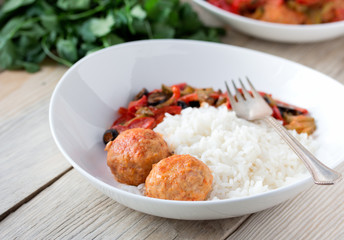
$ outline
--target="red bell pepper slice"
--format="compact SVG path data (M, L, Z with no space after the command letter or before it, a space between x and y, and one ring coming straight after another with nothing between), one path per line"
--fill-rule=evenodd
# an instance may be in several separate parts
M193 93L189 94L188 94L184 96L179 98L178 100L182 101L186 103L189 103L191 101L196 101L198 100L198 96L196 92Z
M272 105L274 106L271 106L273 112L272 115L275 119L279 120L284 122L284 120L277 106L276 105Z
M155 121L156 120L152 117L141 117L133 119L128 123L127 127L130 129L135 128L139 128L152 129L156 126Z
M126 130L134 128L138 128L153 129L157 124L155 118L151 117L138 117L140 118L135 118L131 119L124 124L126 125L118 124L114 125L110 128L115 129L120 133Z
M120 133L128 129L129 129L128 126L119 125L115 125L110 128L115 129L119 132L117 133Z
M129 112L128 109L121 107L118 110L119 115L120 113L120 117L118 117L113 123L111 128L112 128L116 125L124 125L126 122L135 117L135 115L134 114Z
M131 120L134 116L128 115L122 115L113 122L112 127L116 125L124 125L127 121Z
M180 106L167 106L163 107L155 110L157 111L154 112L155 116L156 124L158 124L163 121L164 116L165 118L165 113L168 113L172 115L180 114L182 109Z
M174 85L170 88L172 88L172 92L173 92L172 98L174 98L175 102L180 98L180 88L178 86Z
M182 108L180 107L182 106L166 106L155 110L154 113L156 115L163 113L163 114L168 113L172 115L180 114Z
M147 97L145 94L144 96L139 99L140 100L132 101L130 102L128 108L128 112L133 113L134 113L140 108L146 106L148 106L148 102Z
M336 9L335 10L335 17L334 21L339 21L344 20L344 8L338 8Z
M166 115L162 113L155 116L156 125L157 124L158 124L162 122L165 116Z
M218 7L224 10L235 13L238 13L238 9L234 9L234 7L225 0L209 0L208 2L213 5Z
M185 83L179 83L181 84L172 85L180 89L181 90L182 90L188 85Z
M128 113L128 109L126 108L121 107L118 109L118 113L121 115L127 115Z

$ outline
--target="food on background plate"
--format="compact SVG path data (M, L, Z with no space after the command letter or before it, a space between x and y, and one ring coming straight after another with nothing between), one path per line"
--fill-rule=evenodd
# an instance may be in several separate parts
M171 156L166 143L161 136L152 130L140 128L135 128L123 132L113 141L109 142L106 146L105 150L108 151L107 158L107 163L113 174L118 182L136 186L144 182L152 167L152 165L158 162L162 159Z
M344 0L206 0L210 3L227 11L247 17L255 19L269 22L289 24L316 24L340 21L344 20Z
M207 197L212 188L213 176L207 165L201 161L189 155L174 155L162 160L153 166L153 167L145 182L145 192L146 196L156 198L172 200L193 201L201 201L206 200Z
M284 186L305 176L306 170L303 164L274 131L262 121L251 122L237 118L231 107L227 94L220 90L216 91L211 88L196 88L182 83L171 86L162 85L161 89L156 89L150 92L146 89L142 89L129 104L127 108L122 107L118 110L119 116L104 134L103 138L108 154L107 160L110 168L115 177L119 182L137 186L145 182L145 192L147 196L165 199L178 200L212 200L248 196ZM259 92L274 111L272 116L278 119L287 129L296 130L291 132L298 140L312 152L315 152L315 141L310 136L316 128L314 120L305 109L291 105L275 99L270 94ZM203 167L199 167L199 172L192 172L185 164L201 160L211 172L214 179L210 193L207 192L209 179L199 186L201 176L196 174L208 172ZM144 129L154 132L159 136L159 140L148 142L145 137L140 136ZM158 152L159 157L152 160L149 154L153 155ZM191 189L198 189L194 194L187 192ZM150 147L151 142L156 145ZM170 153L177 154L170 157ZM156 148L163 145L162 149Z

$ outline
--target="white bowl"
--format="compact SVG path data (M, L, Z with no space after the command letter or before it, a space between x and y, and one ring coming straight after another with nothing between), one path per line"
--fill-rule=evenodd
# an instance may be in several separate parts
M50 124L52 133L58 147L69 162L78 171L98 189L121 204L142 212L163 217L179 219L217 219L238 216L259 211L273 206L293 197L313 184L310 177L285 187L248 197L224 200L194 202L163 200L144 197L121 189L121 185L115 181L106 163L106 154L102 140L103 133L112 123L118 108L127 105L130 99L142 88L152 89L159 88L162 83L169 85L182 82L198 87L211 87L224 89L224 81L233 78L249 76L258 90L263 90L282 100L307 108L315 118L318 128L316 134L321 146L316 154L328 166L335 167L343 160L344 148L341 140L344 132L342 104L344 100L344 87L329 77L301 65L277 57L251 50L222 44L182 40L150 40L122 44L98 51L80 60L65 73L53 93L50 106Z
M248 35L267 40L289 43L297 43L316 42L333 39L344 35L344 21L330 23L307 25L297 25L273 23L261 21L238 15L224 10L209 3L205 0L192 0L197 4L210 13L214 15L230 25L230 26L239 31Z

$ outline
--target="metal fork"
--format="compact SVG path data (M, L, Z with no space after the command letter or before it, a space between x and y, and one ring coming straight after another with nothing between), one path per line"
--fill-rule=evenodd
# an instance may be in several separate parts
M272 110L270 107L256 90L248 78L246 77L248 83L251 89L251 94L249 93L240 79L239 80L242 90L242 94L237 87L232 79L232 83L236 93L234 97L232 94L228 86L227 82L225 82L231 105L237 116L250 121L261 119L271 125L282 138L290 147L304 163L306 167L312 175L315 184L324 185L331 185L337 182L342 178L341 174L329 168L322 163L311 153L296 139L276 120L271 116Z

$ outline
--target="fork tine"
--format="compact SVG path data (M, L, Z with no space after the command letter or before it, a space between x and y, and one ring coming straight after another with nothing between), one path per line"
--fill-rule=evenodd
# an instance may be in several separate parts
M241 93L236 86L236 85L232 79L232 83L235 89L236 93L236 97L238 101L244 101L245 100Z
M256 90L251 82L247 76L246 75L246 79L250 86L252 93L253 96L256 97L262 97L260 95Z
M235 104L235 100L232 94L231 93L231 92L226 81L225 80L225 84L227 89L227 95L228 95L230 100L230 104L233 105L234 102Z
M244 96L247 101L251 96L250 94L245 87L240 77L239 80L242 90Z

